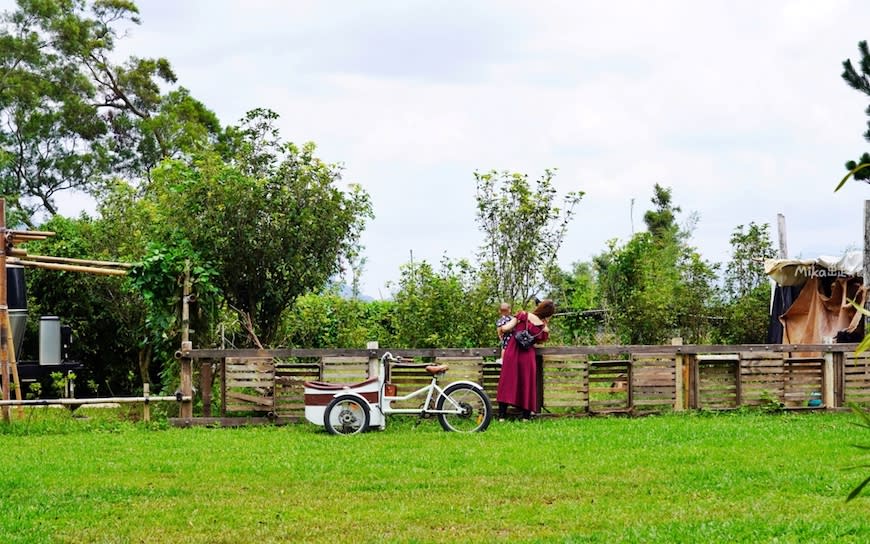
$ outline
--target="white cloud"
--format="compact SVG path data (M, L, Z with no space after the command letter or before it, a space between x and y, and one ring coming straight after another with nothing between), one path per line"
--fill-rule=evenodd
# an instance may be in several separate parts
M676 204L701 215L693 241L709 260L728 259L728 238L736 224L775 222L777 212L786 213L792 254L835 253L862 240L862 199L870 197L867 186L854 184L833 195L844 162L868 148L862 138L867 100L840 81L841 60L856 57L858 40L869 39L870 4L860 0L814 1L510 2L265 2L140 0L143 25L132 29L122 53L170 58L183 85L231 124L253 107L268 107L281 114L284 136L295 141L316 140L324 160L344 162L346 180L361 183L372 195L376 216L364 235L368 259L364 290L376 296L410 256L437 262L444 255L473 258L480 237L474 221L473 170L511 169L537 176L548 166L560 169L555 183L563 190L586 190L560 257L563 266L603 251L607 239L631 234L630 202L634 198L634 228L640 230L654 182L673 187Z

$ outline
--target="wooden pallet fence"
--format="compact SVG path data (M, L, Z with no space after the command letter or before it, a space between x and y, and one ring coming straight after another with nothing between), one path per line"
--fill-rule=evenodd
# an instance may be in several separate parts
M624 412L629 411L632 405L631 387L628 385L632 383L632 365L630 360L619 359L611 360L590 360L587 364L588 402L588 410L593 413Z
M368 358L364 357L326 356L321 358L321 381L339 383L357 383L365 380L368 376Z
M856 357L851 351L844 354L843 365L843 405L847 405L851 403L866 405L870 404L870 354L866 353Z
M482 370L483 376L483 380L481 383L485 391L495 405L497 393L497 388L501 372L501 366L500 361L484 361Z
M632 409L639 412L660 411L673 409L676 401L676 370L675 354L644 354L632 356L632 377L630 383L632 400L631 405Z
M783 372L783 354L767 352L744 352L740 354L741 364L741 374L740 378L742 391L742 400L744 405L757 406L775 401L780 403L784 397Z
M569 354L565 355L544 355L542 359L543 363L544 409L548 412L587 412L589 405L588 356L581 354Z
M262 358L227 358L222 366L221 386L222 390L222 402L221 411L223 416L228 412L264 412L269 413L274 411L275 366L272 357Z
M783 395L782 402L788 407L803 407L807 406L815 394L820 398L824 387L823 382L823 373L824 357L797 357L783 359Z
M825 407L843 407L849 404L870 405L870 354L855 357L854 346L835 345L793 346L684 346L590 346L543 348L541 352L544 411L554 413L595 413L664 411L686 407L715 410L774 403L788 409L806 408L812 399L822 396ZM303 382L313 380L352 384L366 379L371 358L379 356L377 351L349 350L285 350L238 352L238 356L220 357L204 349L202 359L221 359L221 412L298 416L303 414ZM441 349L437 350L407 350L400 354L409 359L449 365L451 370L439 381L443 387L454 381L465 380L481 383L494 403L501 369L490 350ZM403 395L428 384L430 379L420 363L392 365L392 381ZM415 400L402 407L418 407L420 400Z
M717 410L737 408L741 402L741 386L740 373L741 361L738 354L699 354L696 358L697 371L695 381L697 385L697 400L694 408Z
M313 363L280 363L276 366L275 375L275 415L280 416L295 416L300 417L304 415L304 382L320 380L321 365L318 361Z

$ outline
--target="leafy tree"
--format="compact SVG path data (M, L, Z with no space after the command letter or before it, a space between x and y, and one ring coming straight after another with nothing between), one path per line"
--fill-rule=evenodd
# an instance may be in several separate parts
M595 344L600 322L604 316L599 306L598 280L593 262L579 262L574 263L570 272L566 272L555 266L551 267L546 274L548 288L547 297L553 300L559 310L559 315L550 324L550 342L556 344Z
M671 190L655 184L652 202L655 207L644 215L648 231L635 234L623 247L615 241L610 242L608 250L595 259L603 306L608 312L608 324L622 341L635 344L651 344L664 342L674 335L680 335L690 342L698 342L706 339L710 332L711 303L714 296L715 267L702 259L695 249L688 244L691 228L681 229L676 222L676 214L681 210L671 203Z
M731 235L732 256L726 268L724 282L726 299L722 311L725 320L719 333L725 342L738 344L755 343L763 343L766 338L769 317L770 289L770 280L764 272L763 259L773 258L776 253L769 233L770 225L751 222L748 226L738 225Z
M495 321L497 314L497 307L489 301L475 270L465 261L451 261L446 259L441 262L441 270L437 271L427 262L405 264L402 268L397 292L394 294L395 306L392 321L395 327L397 347L418 347L423 348L464 347L468 348L497 344Z
M229 161L210 151L196 154L192 161L166 160L153 171L153 182L147 187L148 198L152 198L159 213L163 239L183 238L217 274L214 280L228 304L239 311L253 341L259 338L264 345L275 339L282 312L289 308L297 297L307 292L320 290L340 268L342 258L356 251L365 219L372 215L368 195L358 186L352 184L347 192L340 189L341 171L339 166L325 163L314 155L315 144L296 145L282 142L273 121L278 117L270 111L257 110L250 113L240 126L227 131L235 139L224 152L232 155Z
M280 328L280 344L310 348L365 348L368 341L375 340L385 347L396 345L394 319L396 315L394 301L364 301L344 298L333 292L326 292L321 294L309 293L298 297L292 309L284 314Z
M122 26L139 23L137 6L129 0L18 0L17 11L4 13L0 35L0 187L7 198L13 220L33 226L34 214L41 210L51 215L56 213L55 195L71 189L93 192L100 190L101 184L119 173L137 179L144 177L159 160L197 149L209 141L216 141L219 127L216 117L182 88L162 94L161 85L174 83L176 78L167 60L132 57L118 65L111 60Z
M672 189L664 187L657 183L654 186L654 193L652 201L655 208L644 213L644 221L647 227L648 232L657 240L662 240L671 237L679 236L679 228L676 222L676 214L681 212L681 208L672 204Z
M553 184L554 170L547 169L531 186L527 174L491 171L486 173L475 172L477 209L477 221L484 235L484 241L479 253L483 275L493 298L526 305L544 287L544 271L554 262L577 204L583 196L583 191L569 192L563 198L562 207L556 206L557 192Z
M849 58L843 61L843 72L841 76L850 87L870 97L870 50L866 41L860 41L858 46L861 57L858 63L858 70ZM870 182L870 153L864 152L857 161L851 160L846 163L846 169L851 172L856 180ZM870 120L868 120L868 128L864 135L865 140L870 141ZM865 112L870 118L870 104Z
M732 256L727 266L725 274L725 288L729 298L733 300L749 295L760 287L769 287L769 279L764 270L764 260L776 257L776 252L770 234L770 224L759 225L751 221L748 226L738 225L734 230L729 241L732 248Z
M142 380L159 383L156 377L142 376L138 367L141 326L145 319L145 313L139 297L129 289L124 277L96 276L82 273L28 268L27 274L30 323L35 326L39 315L56 315L73 328L74 341L71 347L71 358L85 363L83 371L79 372L79 384L90 383L97 384L97 390L91 393L106 394L117 394L134 391L141 386ZM102 246L99 221L88 218L70 219L56 216L40 227L55 232L55 236L42 241L27 243L25 249L32 254L42 254L62 257L107 260L117 260L110 247ZM26 345L35 359L37 343L35 335Z

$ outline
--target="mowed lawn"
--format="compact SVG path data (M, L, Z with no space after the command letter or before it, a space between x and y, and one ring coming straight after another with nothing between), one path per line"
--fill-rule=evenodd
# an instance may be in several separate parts
M332 436L311 425L229 429L172 429L163 424L124 423L112 412L81 409L90 419L71 418L66 410L36 409L10 426L0 426L0 542L164 542L168 543L369 542L870 542L870 496L845 503L845 497L870 469L843 470L868 460L852 443L870 443L853 414L772 414L753 412L726 414L679 414L639 418L604 417L496 423L485 434L461 435L442 432L436 421L391 419L386 431L355 436Z

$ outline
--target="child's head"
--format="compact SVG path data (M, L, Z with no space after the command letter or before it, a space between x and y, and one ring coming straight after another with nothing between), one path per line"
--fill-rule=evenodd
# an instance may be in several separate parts
M499 311L501 315L505 316L510 314L511 309L510 304L506 303L508 302L504 302L500 304L500 306Z

